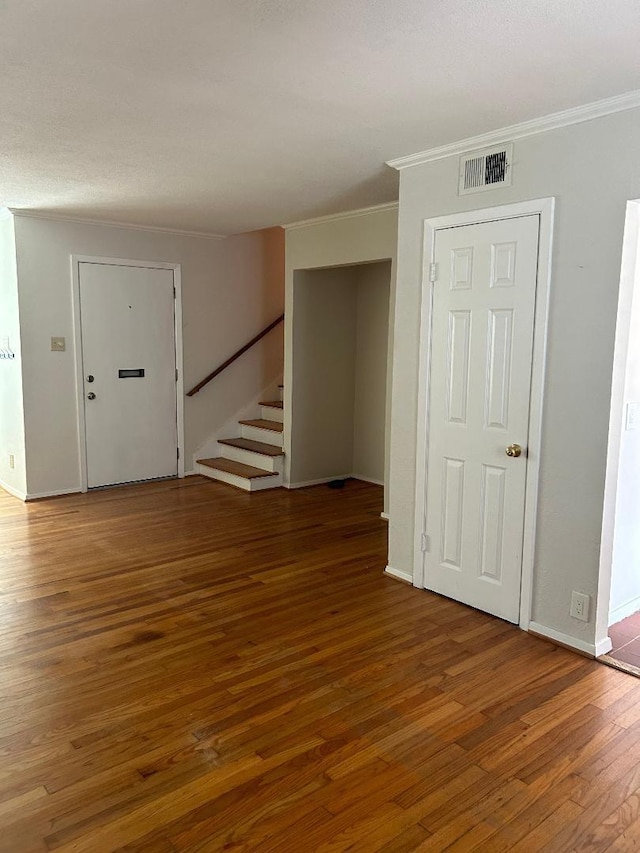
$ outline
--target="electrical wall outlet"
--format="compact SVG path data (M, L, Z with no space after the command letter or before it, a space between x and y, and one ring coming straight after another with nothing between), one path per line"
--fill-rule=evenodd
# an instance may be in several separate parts
M15 466L15 459L14 454L9 454L9 468L14 470Z
M576 591L572 591L570 614L573 618L586 622L589 620L590 596Z
M51 337L51 352L62 352L66 351L66 339L63 337Z

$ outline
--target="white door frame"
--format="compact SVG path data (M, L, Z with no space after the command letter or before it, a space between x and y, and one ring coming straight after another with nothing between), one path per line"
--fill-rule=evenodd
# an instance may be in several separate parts
M84 381L80 303L80 263L85 263L153 269L172 270L175 290L175 350L177 374L176 393L177 438L179 451L178 464L178 477L182 479L185 475L184 419L183 341L182 334L182 310L181 265L154 261L145 261L71 254L71 267L74 337L74 353L76 372L76 396L81 487L83 493L88 492L88 480L86 446L86 426L84 404Z
M599 576L596 600L596 627L595 640L596 656L610 652L612 645L608 632L609 624L618 481L620 464L620 454L625 412L625 376L627 366L631 315L640 246L640 200L630 200L627 204L623 242L620 282L613 362L610 413L603 508L603 520L599 564Z
M537 285L536 291L526 485L519 627L527 631L531 618L532 592L535 552L535 541L539 480L547 330L551 271L552 241L555 198L544 198L534 200L453 214L424 220L421 297L418 404L413 586L425 588L425 553L423 549L423 536L426 526L426 487L428 472L430 374L433 286L430 280L430 266L434 259L435 240L438 230L538 214L540 220Z

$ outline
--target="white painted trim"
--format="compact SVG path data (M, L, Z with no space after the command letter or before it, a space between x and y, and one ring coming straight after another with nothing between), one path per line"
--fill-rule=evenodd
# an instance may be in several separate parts
M389 515L388 513L383 511L383 512L380 513L380 517L384 520L389 521L390 519Z
M595 646L595 656L598 657L607 654L612 650L613 646L611 639L608 636L603 639L596 641Z
M265 443L280 447L284 447L284 441L283 432L260 427L253 426L245 423L240 423L240 427L241 437L248 439ZM249 419L254 420L254 418Z
M99 226L172 235L176 236L217 240L224 240L228 236L207 232L190 231L158 226L144 225L119 221L105 220L67 216L60 214L34 211L16 208L7 208L11 214L17 217L31 218L74 223L95 226Z
M282 226L285 230L294 230L313 226L325 223L349 219L394 210L398 210L399 203L395 201L373 206L332 214L317 217L286 224Z
M17 498L23 501L27 501L27 495L26 493L11 486L2 480L0 480L0 487L5 491L12 496Z
M270 382L248 403L234 413L205 440L198 446L193 455L193 466L197 459L214 457L220 454L219 439L238 437L239 421L253 418L260 401L277 396L277 386L280 380L279 375Z
M387 161L388 166L400 170L453 156L457 156L470 151L542 133L595 119L616 113L640 107L640 90L634 90L624 94L561 111L460 140L410 155L403 156Z
M223 458L234 461L273 473L282 473L283 467L283 456L271 456L223 443L217 445L217 454ZM205 456L197 458L209 458Z
M384 571L384 574L400 580L405 581L410 584L413 584L413 579L410 573L394 568L389 565L387 565Z
M26 501L30 501L62 496L76 494L80 494L81 490L77 488L54 490L35 493L27 493L26 497Z
M176 382L176 399L177 439L179 452L177 477L182 479L185 475L184 385L182 311L181 264L90 256L71 254L71 272L74 340L73 344L76 373L76 410L78 429L78 445L80 465L81 485L80 491L84 493L88 491L88 484L86 450L86 427L84 411L84 384L82 354L82 332L81 328L79 263L87 263L153 269L166 269L172 271L175 290L174 313L175 355L178 378Z
M177 374L176 387L176 407L177 429L177 439L179 451L178 466L178 478L185 478L185 424L184 411L185 397L184 374L183 339L183 312L181 264L172 264L169 268L173 270L175 292L174 307L175 339L175 354Z
M533 633L570 647L594 657L600 654L605 654L609 649L604 649L597 648L595 643L590 643L572 636L540 624L536 622L531 621L528 626L528 630Z
M280 487L282 483L281 473L275 473L268 477L252 478L247 478L240 475L218 469L213 469L205 465L198 465L197 473L213 481L222 482L250 493Z
M610 612L609 617L609 625L613 625L639 611L640 611L640 595L628 602L619 606Z
M360 480L365 482L379 486L384 486L384 481L375 478L367 477L367 476L354 473L350 475L352 479Z
M331 482L335 480L352 479L358 480L380 486L384 486L384 482L382 481L357 474L345 474L297 483L291 483L285 484L285 487L293 489L322 484ZM380 516L388 518L384 513Z
M295 483L283 483L284 486L289 489L295 489L318 485L325 484L337 480L346 480L351 478L351 474L344 474L323 478Z
M595 630L596 644L608 640L608 628L612 621L610 614L610 599L612 579L613 557L621 442L623 429L625 376L628 357L631 309L637 272L636 267L640 245L640 201L628 201L623 242L613 363L603 509L603 517L600 544L599 570L595 614Z
M428 219L424 221L423 264L420 339L415 512L414 565L414 586L425 588L425 559L421 539L426 523L426 486L428 475L428 448L429 436L428 405L430 389L431 328L433 287L429 279L429 268L434 256L436 233L441 229L533 215L538 215L540 219L531 385L525 499L520 611L519 626L526 630L530 621L535 558L535 541L542 432L542 421L550 284L554 210L555 198L545 198Z

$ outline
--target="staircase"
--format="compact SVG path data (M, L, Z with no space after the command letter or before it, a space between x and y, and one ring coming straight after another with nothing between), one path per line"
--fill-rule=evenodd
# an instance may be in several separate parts
M261 418L243 420L239 422L241 433L239 437L218 440L221 455L215 458L196 460L196 473L200 474L250 492L275 488L282 485L284 451L283 450L283 389L280 385L280 399L276 401L260 402Z

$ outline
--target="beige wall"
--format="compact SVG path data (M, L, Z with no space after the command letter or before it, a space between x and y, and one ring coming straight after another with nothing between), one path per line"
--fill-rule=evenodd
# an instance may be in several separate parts
M182 271L184 376L186 391L283 311L283 283L284 231L277 229L217 240L166 233L20 216L15 217L24 363L24 392L27 458L27 488L30 495L79 489L80 481L73 333L71 269L70 258L73 254L181 264ZM282 328L272 333L198 395L185 400L185 439L187 467L195 449L224 422L278 376L282 366ZM50 353L50 336L65 336L68 344L66 353Z
M20 337L18 293L16 267L16 250L13 217L7 212L0 211L0 348L4 345L5 339L9 337L9 344L15 355L15 359L0 359L0 483L22 498L26 492L26 476L22 381L22 363ZM14 456L14 467L10 468L10 455Z
M384 484L385 466L385 440L390 289L391 279L391 261L358 266L354 269L356 296L356 358L354 382L354 421L352 470L355 476Z
M294 485L354 475L382 484L384 479L388 325L391 261L360 265L296 271L294 275L294 307L296 322L293 331L293 403L295 411L291 427L290 483Z
M357 297L353 269L347 268L295 272L295 325L293 331L293 380L295 407L291 436L290 469L291 484L349 476L352 471L354 428L354 387L356 356L356 319Z
M598 570L614 335L626 200L640 196L640 111L634 110L518 140L515 144L512 186L476 195L458 197L458 157L452 157L404 170L401 174L397 284L395 316L390 502L390 566L411 573L413 568L419 318L421 296L423 223L425 218L552 195L557 198L553 256L533 603L533 620L548 628L591 645L596 641L594 606L588 624L568 616L572 589L590 594L595 605L599 576Z
M295 326L294 305L294 271L358 264L391 259L391 287L392 295L395 284L395 267L397 236L397 208L393 204L379 208L289 228L286 232L285 359L285 483L292 479L288 464L291 457L291 434L294 404L293 369L293 331ZM389 442L390 394L386 394L385 459L385 485L389 479ZM391 319L389 326L389 353L392 349L393 323ZM387 387L390 387L391 363L387 362ZM387 508L387 488L385 488L385 511ZM393 311L393 294L389 304Z

